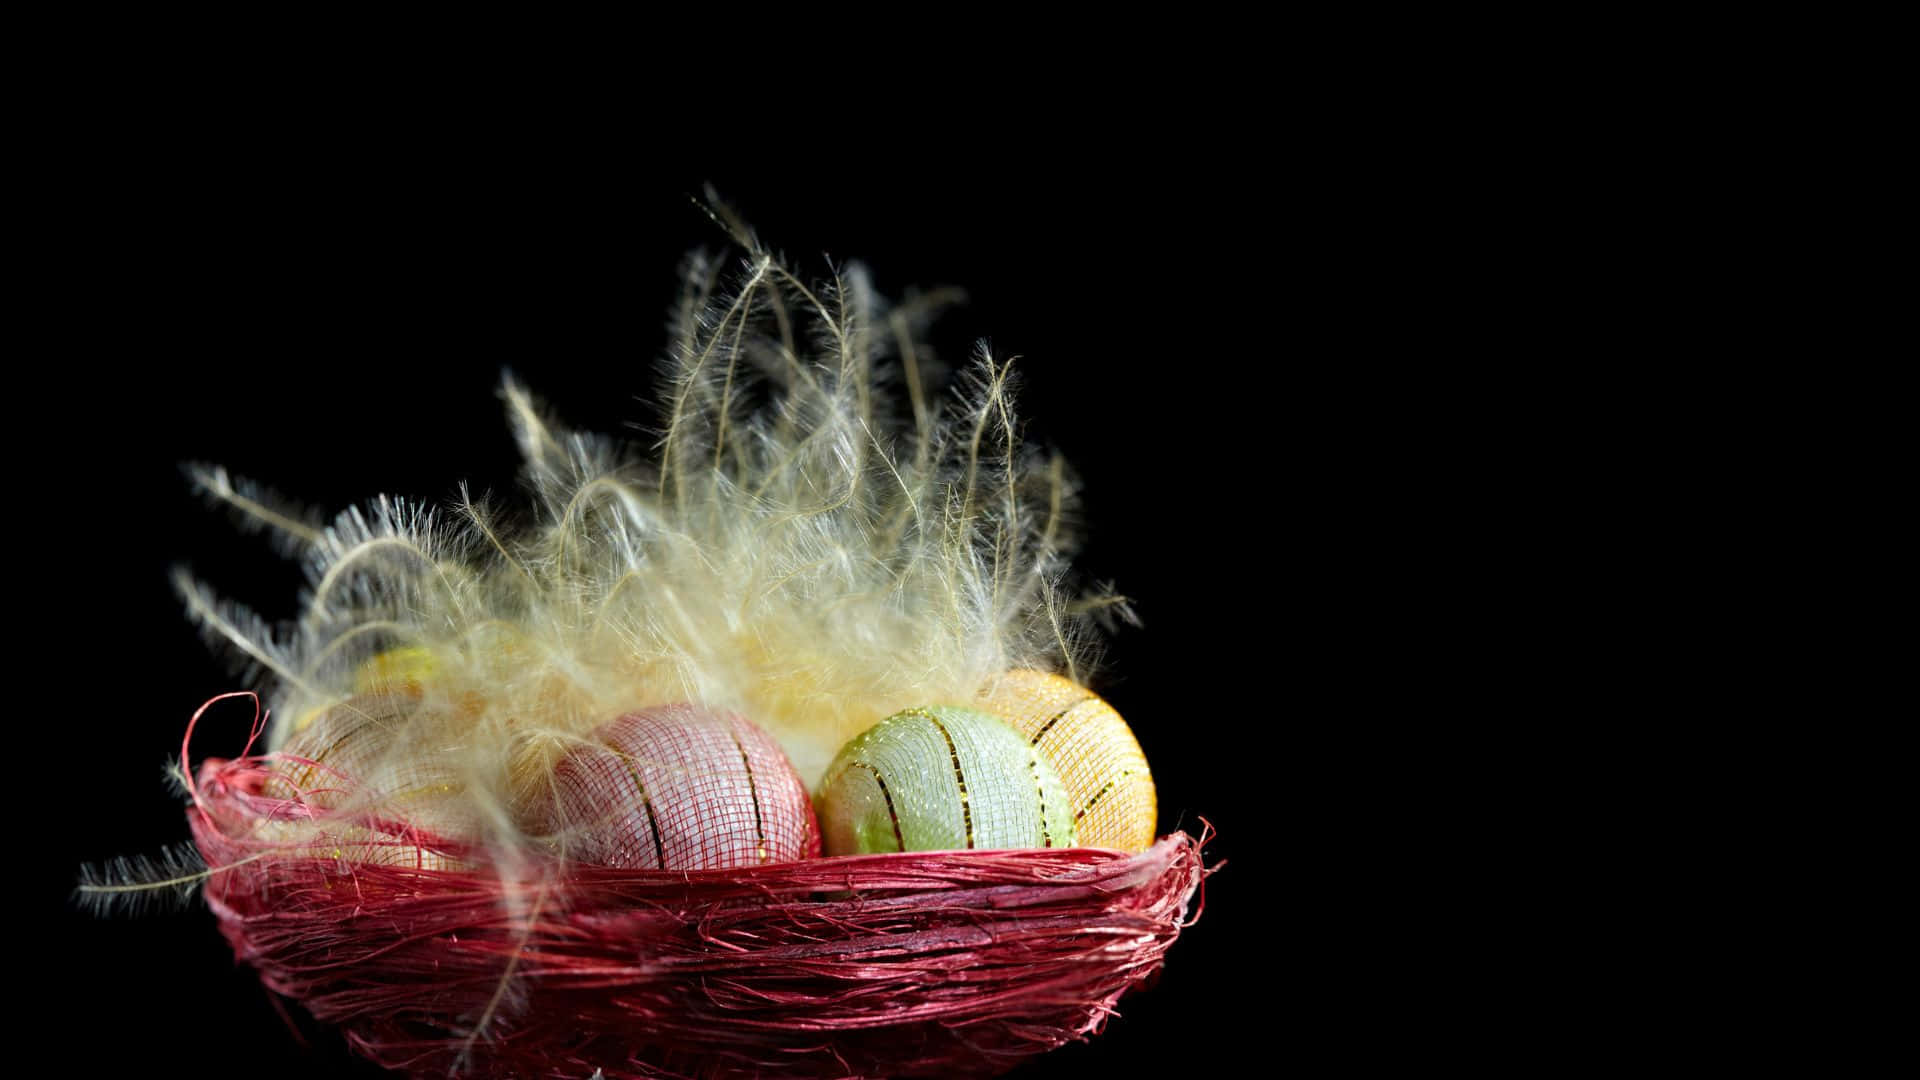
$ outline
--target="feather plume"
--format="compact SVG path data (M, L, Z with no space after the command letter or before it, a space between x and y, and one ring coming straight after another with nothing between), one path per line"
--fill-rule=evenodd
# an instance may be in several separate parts
M626 928L652 902L623 892L615 921L603 918L605 874L623 869L592 853L651 836L657 866L686 821L660 826L653 797L720 774L714 757L681 756L639 718L723 715L747 790L764 865L700 879L728 902L786 874L812 892L853 888L839 871L765 855L781 837L819 843L807 795L848 740L904 709L973 700L1007 671L1060 672L1085 682L1103 628L1132 610L1110 587L1082 591L1069 571L1077 536L1074 477L1063 461L1022 444L1014 363L982 346L951 375L922 338L931 319L960 294L942 289L889 303L857 263L831 267L823 280L803 279L711 194L706 209L741 249L734 257L690 256L659 384L660 422L646 446L571 429L511 372L499 392L523 461L524 503L460 490L441 507L386 495L327 519L214 465L187 468L196 491L297 558L306 577L297 617L275 627L181 570L173 580L193 619L269 702L264 744L193 774L184 760L169 769L210 870L191 846L84 870L75 896L99 911L185 897L206 880L228 932L251 935L247 953L305 979L349 961L309 962L315 933L352 950L403 924L378 918L343 933L330 914L334 880L351 880L353 911L394 904L437 921L407 944L432 945L436 1001L442 961L469 955L493 984L440 1025L457 1065L496 1051L497 1020L527 1013L530 987L553 974L552 928L600 926L630 949ZM1041 1049L1103 1017L1144 956L1156 963L1199 876L1197 848L1161 841L1159 862L1115 861L1086 895L1110 903L1107 882L1152 883L1174 920L1148 936L1130 907L1123 922L1138 951L1100 965L1070 956L1085 1000L1037 1027L1025 1003L1008 1045ZM896 870L872 864L878 888L936 884L971 894L996 872L1054 902L1057 870L967 851ZM631 778L646 828L627 804L592 813L608 795L582 761ZM775 902L755 948L802 933L811 952L830 945ZM783 786L808 828L783 834L761 795ZM995 935L943 895L926 904L992 940ZM1037 780L1036 751L988 717ZM1034 791L1042 838L1052 844L1046 809L1068 804ZM781 745L793 773L757 732L734 727L742 716ZM426 968L393 952L399 985ZM1111 852L1046 852L1103 867ZM887 951L899 948L895 914L883 913ZM929 930L919 947L950 949L945 930ZM1028 972L1056 997L1053 967ZM632 721L620 741L605 735L615 718ZM1030 938L1005 945L1028 961ZM806 1053L823 1049L809 1022Z
M195 463L183 467L193 488L211 503L229 510L240 527L249 531L266 531L288 550L297 553L303 545L316 539L322 526L313 511L290 502L268 489L249 480L230 476L223 467Z
M82 866L73 894L77 905L97 915L132 914L184 908L202 883L212 874L192 842L181 842L152 855L115 857L103 863Z
M958 295L946 289L890 306L858 265L835 267L824 281L805 281L715 200L708 209L745 250L737 259L690 258L660 393L664 420L650 448L569 429L510 373L500 388L531 504L511 514L465 490L444 510L386 496L327 522L213 466L189 470L198 490L297 550L308 578L300 617L275 629L181 573L175 579L193 617L257 679L274 707L268 746L278 750L329 710L357 709L397 654L411 656L408 709L382 718L383 745L373 773L433 765L462 802L473 845L509 862L512 849L553 840L531 835L517 810L559 757L601 723L628 710L678 702L741 713L773 734L810 787L845 740L898 710L930 702L969 700L988 677L1015 667L1083 673L1093 645L1093 613L1124 608L1109 592L1077 595L1066 573L1075 538L1072 479L1062 462L1021 445L1013 364L982 346L944 394L920 337L932 315Z

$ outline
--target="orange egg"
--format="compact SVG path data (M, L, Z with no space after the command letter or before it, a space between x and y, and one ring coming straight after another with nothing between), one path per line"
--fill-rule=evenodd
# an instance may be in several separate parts
M1054 767L1071 800L1079 845L1128 851L1145 850L1155 839L1157 812L1156 790L1144 755L1129 727L1115 710L1096 694L1059 675L1018 669L1001 675L980 690L981 706L1009 721Z

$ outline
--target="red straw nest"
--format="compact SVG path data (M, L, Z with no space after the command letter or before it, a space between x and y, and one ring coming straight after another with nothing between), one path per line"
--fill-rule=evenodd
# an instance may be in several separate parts
M314 811L262 793L265 759L209 760L199 770L190 817L195 843L213 869L204 894L239 959L257 969L265 985L342 1029L356 1050L383 1065L418 1075L557 1078L769 1075L820 1076L992 1074L1102 1027L1120 996L1158 970L1205 876L1200 837L1171 833L1140 854L1093 849L934 852L827 858L736 869L681 872L535 867L516 883L495 872L425 868L422 837L395 823L321 820L322 842L305 833L297 847L270 840L277 822Z

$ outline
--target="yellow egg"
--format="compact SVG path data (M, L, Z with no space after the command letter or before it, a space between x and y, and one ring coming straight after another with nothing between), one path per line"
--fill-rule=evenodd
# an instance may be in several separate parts
M981 706L1007 720L1053 765L1072 802L1079 845L1128 851L1142 851L1154 841L1157 815L1156 792L1148 765L1135 737L1118 712L1096 694L1063 677L1036 671L1016 670L992 680L980 693Z
M355 693L370 694L388 690L407 688L417 690L436 673L439 664L430 649L406 647L380 653L367 660L355 673Z

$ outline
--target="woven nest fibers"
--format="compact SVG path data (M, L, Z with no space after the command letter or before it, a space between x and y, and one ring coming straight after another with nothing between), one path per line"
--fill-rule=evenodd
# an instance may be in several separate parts
M529 864L516 877L401 825L310 817L290 842L283 827L303 807L267 793L271 763L247 758L203 763L190 820L196 845L213 870L204 893L237 957L257 970L264 984L340 1028L358 1053L416 1076L550 1077L797 1076L991 1074L1101 1027L1120 996L1158 969L1206 875L1198 839L1176 832L1137 854L1088 848L900 853L791 861L717 870L669 871Z

